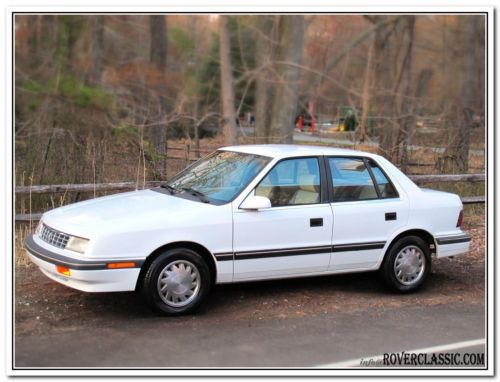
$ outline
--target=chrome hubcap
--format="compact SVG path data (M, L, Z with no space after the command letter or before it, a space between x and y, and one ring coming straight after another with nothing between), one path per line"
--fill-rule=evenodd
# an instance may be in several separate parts
M158 280L157 286L160 297L167 305L174 307L182 307L187 305L194 300L199 292L200 282L201 282L199 272L195 266L191 262L184 260L177 260L167 265L160 273Z
M412 285L420 280L425 270L425 257L422 251L418 246L410 245L401 250L396 257L394 264L394 270L396 277L401 284L406 285Z

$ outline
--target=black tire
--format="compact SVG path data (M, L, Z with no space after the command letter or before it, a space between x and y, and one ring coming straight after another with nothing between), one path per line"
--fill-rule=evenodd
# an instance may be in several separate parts
M202 257L193 250L186 248L175 248L166 251L154 259L149 266L143 276L139 290L148 305L154 310L162 314L172 316L193 313L200 305L211 288L211 281L210 272L208 266ZM166 282L161 285L160 276L170 266L175 266L168 269L181 269L184 265L184 271L189 273L179 273L178 275L187 277L175 279L177 276L174 271L173 281L184 280L189 284L188 274L192 275L196 274L194 279L198 280L193 294L184 301L175 301L176 298L182 298L177 295L177 290L183 291L188 290L182 282L175 285L180 285L172 294L161 297L159 288L163 285L166 289ZM180 307L174 305L186 303ZM191 270L187 271L189 265ZM163 276L162 280L167 280Z
M399 239L392 245L384 260L384 262L381 268L381 273L384 280L389 287L394 290L401 293L408 293L413 292L420 288L430 273L431 269L431 255L429 246L422 238L415 236L407 236ZM423 270L419 271L417 265L417 270L415 274L406 277L407 273L400 273L399 279L395 267L398 256L403 250L408 251L414 249L417 254L416 248L420 249L421 253L420 259L423 259ZM420 264L419 258L414 258L415 264ZM398 267L402 260L398 258Z

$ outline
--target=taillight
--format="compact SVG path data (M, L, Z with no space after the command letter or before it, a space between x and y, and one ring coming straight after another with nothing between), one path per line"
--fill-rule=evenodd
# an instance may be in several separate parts
M456 227L460 227L462 225L463 219L463 210L461 210L459 214L459 216L457 222Z

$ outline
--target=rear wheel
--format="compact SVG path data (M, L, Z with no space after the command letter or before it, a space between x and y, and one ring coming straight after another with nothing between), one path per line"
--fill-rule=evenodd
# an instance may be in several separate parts
M153 260L145 273L143 278L141 291L145 299L152 308L161 313L169 315L177 315L190 313L195 311L201 303L209 291L211 284L210 272L207 265L200 255L189 249L185 248L169 249Z
M431 266L431 256L428 244L422 238L415 236L408 236L400 239L392 246L387 255L381 270L386 283L392 288L402 293L412 292L421 287L430 272Z

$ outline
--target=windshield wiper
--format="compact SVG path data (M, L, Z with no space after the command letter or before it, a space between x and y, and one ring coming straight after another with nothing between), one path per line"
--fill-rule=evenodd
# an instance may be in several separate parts
M178 190L174 187L168 184L164 183L165 184L161 184L160 187L163 188L167 189L170 193L171 194L175 194Z
M210 202L207 197L203 192L196 190L190 187L182 187L182 190L191 194L194 196L200 197L199 198L200 200L205 203L210 203Z

